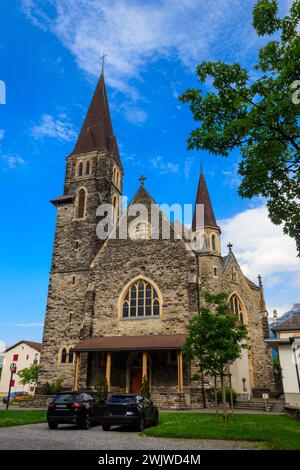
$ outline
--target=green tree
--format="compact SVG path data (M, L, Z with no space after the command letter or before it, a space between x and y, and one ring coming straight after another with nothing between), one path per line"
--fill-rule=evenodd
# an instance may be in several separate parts
M32 386L36 385L38 378L39 365L32 364L30 367L22 369L17 374L20 378L20 382L23 386L28 384Z
M204 372L213 377L220 376L221 380L223 411L224 419L227 419L225 377L228 370L228 364L241 357L243 348L248 348L248 340L247 327L238 323L237 316L232 314L229 309L228 296L227 292L213 293L204 292L201 297L205 302L200 309L199 314L193 318L188 328L188 334L184 350L184 354L188 360L194 359L198 371L197 375L201 377Z
M270 219L275 224L283 224L285 232L295 239L300 254L300 131L299 121L300 101L300 38L299 34L300 0L294 0L287 15L283 18L278 18L278 5L276 0L258 0L253 8L253 26L259 36L274 35L267 44L260 48L258 60L253 70L249 71L237 63L229 65L221 61L200 63L197 68L197 74L200 82L212 84L213 88L206 92L198 89L188 89L179 99L189 105L195 121L201 126L192 131L188 139L188 149L199 149L206 150L213 154L228 157L231 151L237 148L241 150L241 158L237 172L243 178L238 193L243 197L261 196L266 199Z

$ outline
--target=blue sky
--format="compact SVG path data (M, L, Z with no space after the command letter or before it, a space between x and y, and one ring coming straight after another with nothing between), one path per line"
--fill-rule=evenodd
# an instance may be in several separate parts
M193 203L202 160L216 215L222 226L224 251L229 240L234 243L234 250L247 275L254 280L259 272L264 275L268 309L278 308L280 313L299 301L300 271L294 242L282 234L281 228L270 225L263 200L242 200L237 194L239 180L236 174L237 151L227 160L201 152L187 152L185 141L194 124L190 112L176 97L188 87L197 86L194 69L201 60L239 61L249 68L254 62L262 39L257 38L251 26L251 10L255 2L238 0L174 0L170 1L92 0L2 0L0 6L0 79L7 84L7 103L0 106L0 166L2 210L0 292L0 341L10 344L21 339L41 340L55 222L55 209L48 201L62 194L65 163L65 158L72 150L100 71L100 57L104 48L108 55L106 62L106 78L114 129L117 136L125 170L124 192L130 199L138 187L138 177L143 173L148 177L147 188L158 203ZM281 13L286 11L286 1L280 3Z

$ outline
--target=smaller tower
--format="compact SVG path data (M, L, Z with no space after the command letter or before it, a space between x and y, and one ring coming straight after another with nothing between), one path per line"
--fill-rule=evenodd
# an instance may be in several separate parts
M199 254L213 254L219 256L221 255L221 245L220 240L221 230L216 221L209 194L204 175L201 167L200 176L198 186L193 217L192 226L190 237L194 247Z

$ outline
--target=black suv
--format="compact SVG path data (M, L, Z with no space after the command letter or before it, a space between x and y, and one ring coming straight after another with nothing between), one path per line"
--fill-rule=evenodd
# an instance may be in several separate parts
M104 431L108 431L112 425L121 425L128 426L133 429L142 432L147 425L157 426L159 419L159 415L158 408L154 405L152 401L147 399L142 396L133 394L117 394L111 396L106 402L103 413L102 420L102 426Z
M48 406L47 417L48 425L50 429L57 429L58 425L69 423L78 425L83 429L89 429L92 423L96 423L101 424L102 422L103 410L105 402L98 401L89 394L82 392L65 392L57 394Z

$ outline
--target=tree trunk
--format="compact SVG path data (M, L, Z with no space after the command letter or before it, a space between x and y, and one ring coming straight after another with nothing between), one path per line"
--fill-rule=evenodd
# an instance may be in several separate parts
M224 421L227 421L227 412L226 395L224 379L224 375L222 371L221 376L221 381L222 395L223 413L223 417Z
M208 408L208 405L207 400L205 387L204 382L204 373L202 372L201 380L202 386L202 392L204 408Z
M217 377L215 374L214 381L214 390L215 400L215 404L216 414L218 414L218 405L217 390Z
M230 394L231 410L232 415L234 412L233 397L232 386L231 373L229 373L229 380L230 390Z

